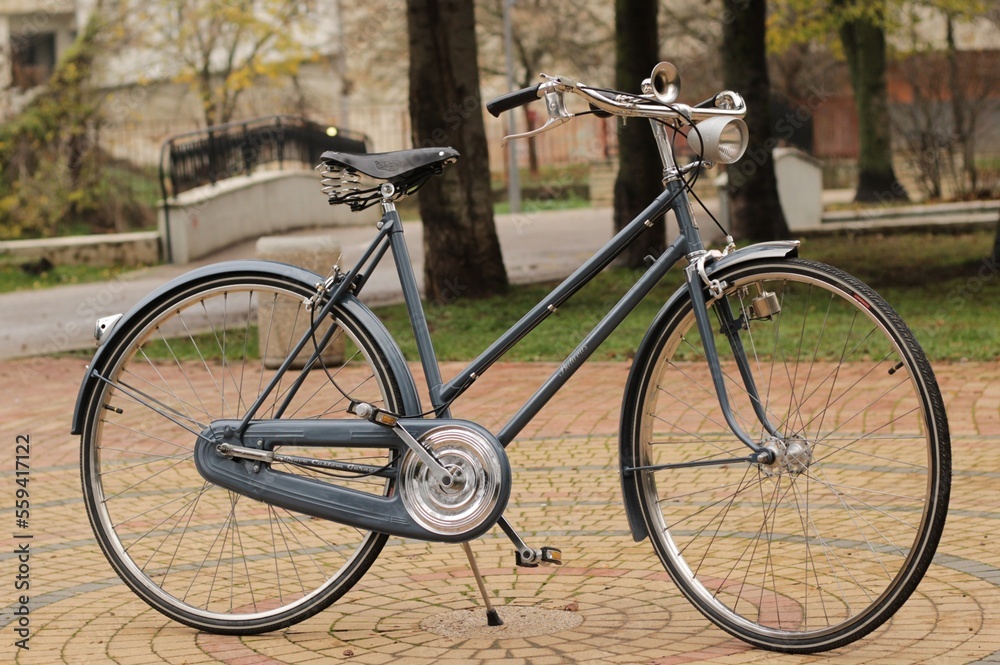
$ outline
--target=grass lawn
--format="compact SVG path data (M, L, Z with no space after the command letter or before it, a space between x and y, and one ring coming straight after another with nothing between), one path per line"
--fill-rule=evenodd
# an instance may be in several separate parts
M992 247L994 230L960 234L902 234L807 238L800 251L800 256L838 266L874 287L903 316L932 360L1000 360L1000 270L985 259ZM439 357L443 360L471 360L549 293L554 284L513 286L508 295L477 301L462 298L448 305L427 305L427 316ZM507 361L562 361L639 276L642 272L616 268L603 273L504 356ZM682 281L681 270L675 269L592 356L597 360L629 360L657 311ZM113 278L114 269L62 266L31 276L15 266L0 267L0 292ZM416 359L415 345L403 305L377 308L376 312L396 337L408 358Z
M907 322L932 360L1000 360L1000 272L985 259L992 246L994 230L951 235L905 234L810 238L802 244L801 257L829 263L857 276L880 292ZM514 286L508 295L479 301L461 300L446 306L428 305L427 315L438 354L442 360L467 360L473 358L548 293L554 284ZM507 354L506 360L562 360L641 273L620 269L607 270ZM596 352L595 360L625 360L631 356L656 312L682 280L680 271L676 268ZM405 311L401 305L381 308L376 311L400 342L408 359L417 357Z
M36 289L72 284L110 280L122 272L122 269L81 265L64 265L51 267L39 266L35 270L26 271L19 265L0 265L0 293L6 293L14 291Z

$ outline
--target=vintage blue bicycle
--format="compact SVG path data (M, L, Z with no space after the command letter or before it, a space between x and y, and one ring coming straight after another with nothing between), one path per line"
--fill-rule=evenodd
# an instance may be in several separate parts
M733 163L746 149L745 103L729 90L695 106L676 103L680 78L671 64L659 64L638 94L597 88L557 76L489 103L493 115L542 98L549 116L542 132L572 120L564 95L580 96L594 113L649 119L663 163L664 190L645 210L454 378L441 377L395 204L458 159L449 147L374 154L324 153L321 167L328 200L357 210L379 204L383 213L372 243L353 267L324 277L291 265L241 260L202 267L161 287L127 313L98 321L99 347L83 381L72 429L81 436L82 482L89 516L100 546L123 581L151 606L182 623L211 632L246 634L282 629L318 613L347 592L371 566L390 536L464 545L493 621L497 619L467 543L498 525L514 545L517 566L560 564L558 548L528 546L504 516L513 478L505 449L557 391L676 263L684 262L685 283L664 303L636 352L621 404L619 481L634 540L647 539L680 590L706 617L727 632L762 648L802 653L836 648L864 636L890 618L914 590L931 562L945 523L950 483L950 447L945 411L931 368L913 335L893 309L870 288L836 268L797 258L797 241L706 250L691 208L691 180L712 163ZM498 432L451 416L451 406L509 350L609 264L659 217L673 211L680 232L560 366ZM430 397L422 402L410 367L391 335L359 298L369 277L388 252L394 259ZM673 138L684 133L697 158L682 166L674 159Z

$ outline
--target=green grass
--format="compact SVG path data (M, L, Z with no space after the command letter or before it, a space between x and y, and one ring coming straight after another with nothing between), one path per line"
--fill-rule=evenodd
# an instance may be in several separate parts
M993 230L954 235L911 234L810 238L802 246L800 256L837 266L857 276L881 293L909 324L931 360L1000 360L1000 328L996 311L1000 303L1000 270L984 260L993 244ZM550 292L554 284L513 286L508 295L481 300L461 299L448 305L427 304L426 314L438 354L441 360L469 360L476 356ZM642 273L614 268L603 273L504 356L507 361L562 361ZM681 271L675 268L592 356L597 360L623 361L630 358L657 311L682 281ZM17 269L0 269L0 291L111 277L110 272L95 268L83 269L58 268L36 277L10 274ZM412 332L402 304L375 310L411 360L417 358ZM190 340L172 340L170 349L156 343L147 348L148 355L161 359L198 357ZM242 357L245 328L227 332L226 355L232 362ZM829 335L847 334L850 321L825 321ZM220 346L210 332L194 340L201 352ZM252 325L247 343L248 357L257 357L257 333ZM819 316L807 320L811 327L823 322Z
M590 200L571 194L568 198L556 199L532 200L526 200L522 201L521 210L523 214L528 214L545 211L568 209L584 208L590 206ZM509 201L505 200L494 204L494 214L506 214L510 212L510 208Z
M805 241L799 255L840 267L871 285L903 316L932 360L1000 360L1000 329L996 312L1000 302L1000 272L983 260L992 247L993 230L953 235L908 234L813 238ZM508 295L476 301L463 299L446 306L428 305L427 316L438 354L442 360L471 360L548 293L553 285L514 286ZM506 355L507 361L563 360L640 273L615 268L602 274ZM594 354L595 360L624 360L630 358L656 312L682 280L676 268ZM400 342L408 359L417 357L403 306L381 307L376 311Z
M54 266L47 269L26 270L20 265L0 265L0 293L5 293L22 290L39 289L63 285L110 280L122 272L120 268L114 268L79 265Z
M427 305L426 313L439 358L443 360L465 360L473 358L550 292L553 284L513 286L507 295L480 300L460 300L448 305ZM541 360L562 360L638 277L641 273L623 269L617 269L604 272L517 345L504 358L508 360L530 361ZM601 347L593 357L605 360L624 360L631 355L637 342L660 306L680 283L681 273L677 271L671 273ZM416 358L416 352L404 305L380 307L376 312L400 343L407 358Z
M1000 332L997 311L1000 306L1000 269L985 259L991 251L995 230L984 230L965 234L929 234L867 235L836 239L810 239L803 245L802 255L841 267L875 288L904 318L931 359L940 360L1000 360Z
M142 355L150 360L171 361L175 359L186 360L221 361L223 354L228 362L240 363L244 359L258 359L260 354L259 341L256 325L227 329L223 340L221 331L217 333L211 332L201 333L188 337L176 337L168 340L160 337L153 337L142 348Z

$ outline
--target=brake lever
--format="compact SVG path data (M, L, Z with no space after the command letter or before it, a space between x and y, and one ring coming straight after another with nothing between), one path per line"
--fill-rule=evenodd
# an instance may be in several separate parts
M544 98L549 118L544 125L531 131L504 136L499 144L503 147L511 140L527 138L539 135L569 121L574 116L566 110L563 90L552 87L544 92Z
M508 142L512 140L532 137L541 134L569 121L571 117L560 117L556 118L549 118L544 125L531 131L505 136L501 139L500 146L505 147Z

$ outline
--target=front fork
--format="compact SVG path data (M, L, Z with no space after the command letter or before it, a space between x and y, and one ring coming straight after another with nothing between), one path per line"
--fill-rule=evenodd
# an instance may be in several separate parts
M710 317L705 299L702 279L698 271L696 262L692 262L685 270L687 284L698 329L713 382L726 423L737 438L758 455L757 461L767 464L773 461L773 452L753 441L736 420L730 405L723 372L720 363ZM765 406L761 400L740 335L745 320L742 314L739 319L735 319L724 295L720 294L718 310L723 332L732 348L735 360L755 414L763 427L771 436L780 438L780 434L768 418Z

